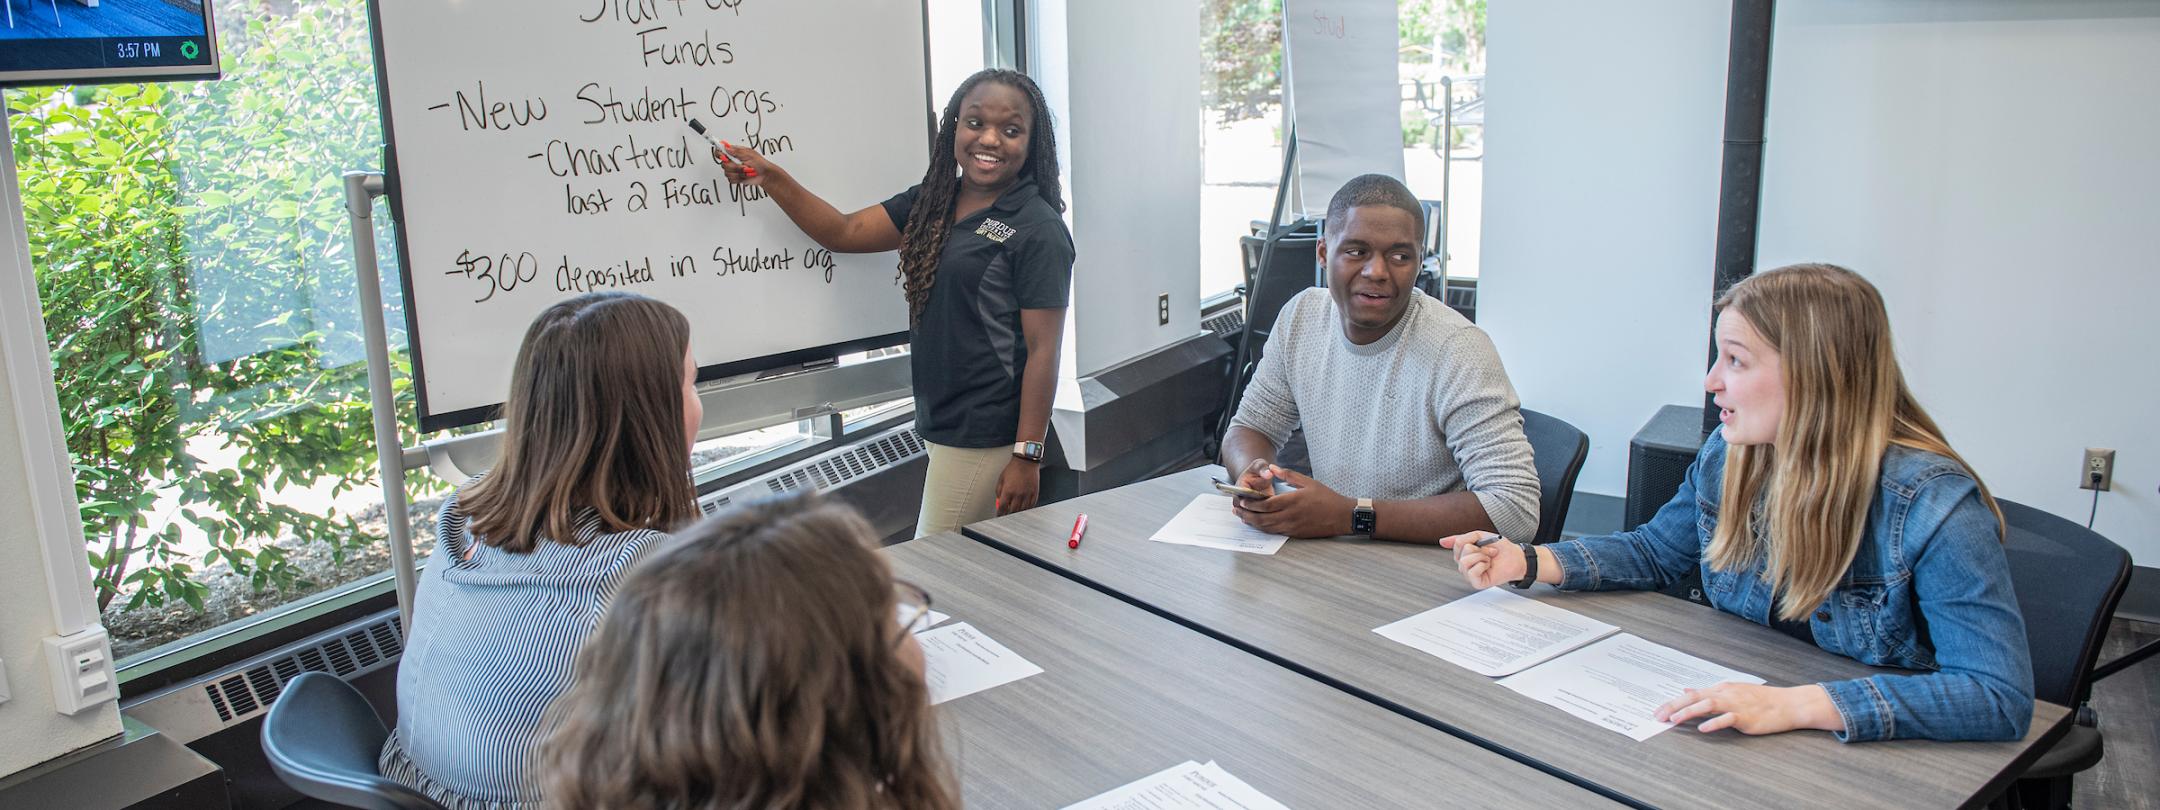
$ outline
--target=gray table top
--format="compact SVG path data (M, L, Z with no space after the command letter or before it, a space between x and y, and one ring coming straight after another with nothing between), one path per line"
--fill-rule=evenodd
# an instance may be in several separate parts
M895 574L931 592L935 606L1040 666L1045 672L939 705L949 757L957 760L968 807L1057 807L1082 800L1188 760L1216 763L1265 794L1293 808L1458 806L1619 806L1606 798L1360 699L957 534L947 532L887 548Z
M1373 633L1373 629L1472 593L1440 547L1345 538L1288 542L1276 556L1256 555L1148 541L1148 537L1208 486L1220 467L1204 467L971 525L966 534L1394 709L1411 713L1458 735L1641 804L1659 807L1725 807L1763 804L1961 806L1985 801L2065 730L2066 709L2041 702L2025 740L2005 743L1906 741L1842 744L1825 732L1804 731L1759 737L1676 728L1639 743L1503 687L1489 679ZM1714 609L1646 592L1565 593L1541 584L1524 594L1621 627L1622 631L1785 685L1860 677L1880 671ZM1065 542L1077 513L1090 515L1083 547L1069 551Z

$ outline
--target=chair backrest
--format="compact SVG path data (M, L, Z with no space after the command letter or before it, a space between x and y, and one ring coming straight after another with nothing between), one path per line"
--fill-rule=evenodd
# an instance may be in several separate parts
M413 789L380 776L376 764L388 731L364 696L340 678L324 672L306 672L289 682L269 711L262 728L261 743L267 759L284 784L311 798L369 810L442 810L440 805Z
M1272 256L1268 256L1268 266L1260 266L1266 240L1263 236L1241 236L1241 250L1246 257L1250 272L1246 297L1247 305L1246 317L1247 329L1255 335L1254 357L1258 357L1259 343L1268 335L1277 316L1290 299L1306 289L1316 286L1318 237L1307 232L1278 237Z
M2127 586L2131 563L2128 552L2100 535L2063 518L2007 500L1997 499L2008 525L2005 550L2017 598L2026 626L2037 698L2074 708L2090 696L2091 674L2114 611Z
M1540 517L1537 535L1531 542L1541 544L1559 539L1572 499L1575 483L1586 459L1589 442L1586 434L1562 420L1523 407L1524 431L1534 453L1536 470L1540 483Z

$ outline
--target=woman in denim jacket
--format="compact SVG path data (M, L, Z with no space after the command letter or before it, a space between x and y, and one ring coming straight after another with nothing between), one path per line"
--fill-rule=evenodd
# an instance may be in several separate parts
M1918 671L1791 687L1727 683L1684 693L1657 710L1658 720L1700 721L1700 732L1732 727L1748 735L1821 728L1846 741L1895 739L2004 740L2022 738L2033 713L2032 678L2025 631L2002 548L2003 521L1992 497L1908 391L1897 365L1882 297L1870 283L1847 269L1826 265L1795 265L1760 274L1735 285L1716 303L1718 358L1704 383L1721 410L1722 427L1708 438L1675 497L1635 531L1537 546L1498 543L1476 548L1481 532L1444 539L1471 585L1479 588L1522 580L1535 553L1536 580L1570 590L1653 589L1674 582L1700 565L1707 594L1714 606L1868 664Z

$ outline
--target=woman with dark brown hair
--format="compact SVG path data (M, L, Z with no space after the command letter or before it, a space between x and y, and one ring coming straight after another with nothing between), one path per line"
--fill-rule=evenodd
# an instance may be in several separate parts
M380 771L452 808L538 806L524 772L546 708L567 685L575 655L599 621L616 585L632 565L697 515L687 456L702 416L684 315L668 305L632 293L596 292L558 302L533 320L520 349L505 410L503 454L492 470L465 483L441 508L435 550L422 575L398 679L398 726L381 753Z
M896 808L940 810L959 806L928 704L921 650L909 630L928 610L928 598L917 588L894 581L866 523L853 510L807 494L752 504L699 524L629 575L601 626L578 658L572 686L555 704L533 774L549 805L567 810L659 808Z

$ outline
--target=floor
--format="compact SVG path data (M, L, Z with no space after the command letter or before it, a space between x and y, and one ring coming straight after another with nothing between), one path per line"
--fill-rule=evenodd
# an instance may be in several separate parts
M2160 657L2154 657L2095 684L2092 704L2097 710L2105 746L2105 756L2098 766L2076 777L2072 804L2079 808L2160 808ZM2099 660L2104 663L2142 644L2160 641L2160 625L2117 618L2112 625Z

